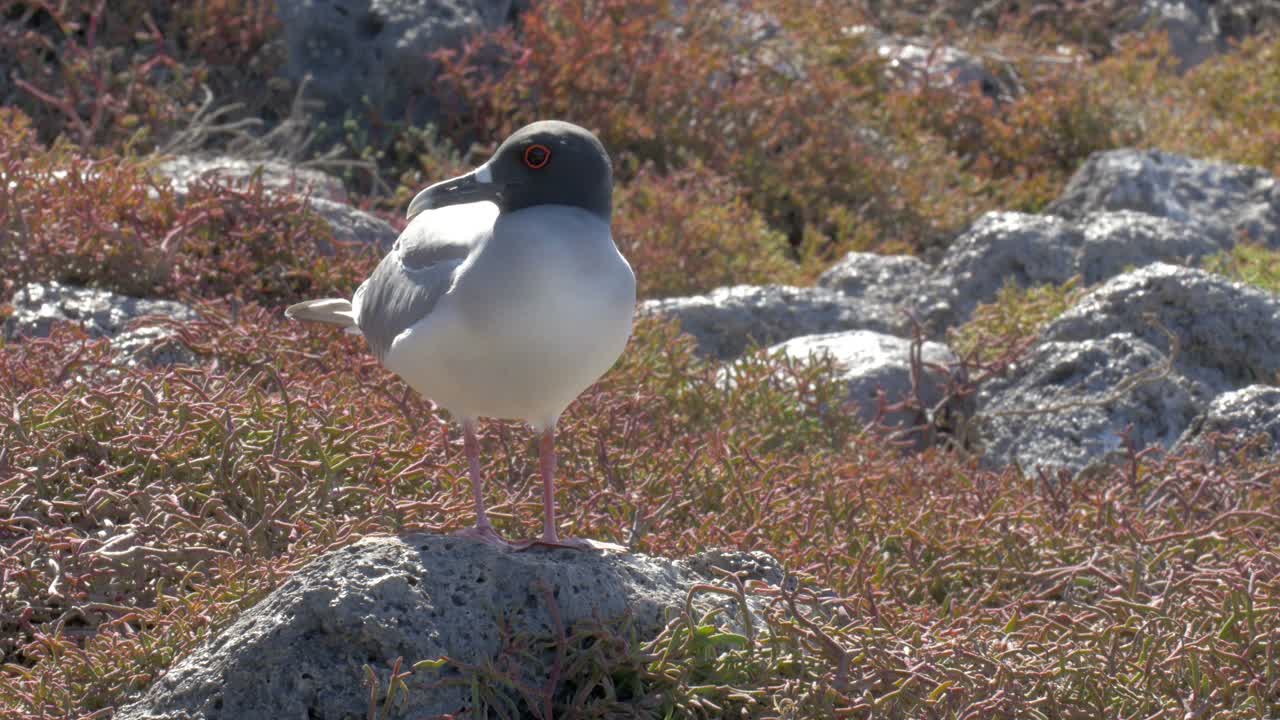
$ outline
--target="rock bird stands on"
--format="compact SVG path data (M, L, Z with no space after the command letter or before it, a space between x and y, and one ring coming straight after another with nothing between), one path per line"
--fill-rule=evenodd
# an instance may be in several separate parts
M587 130L567 122L545 121L528 125L507 138L489 161L467 174L427 187L412 200L408 209L409 225L352 299L316 299L289 307L286 316L358 329L383 364L419 392L450 411L462 423L477 516L475 526L459 534L506 546L486 517L475 428L478 416L524 420L541 432L540 451L544 514L542 539L518 544L589 547L584 541L560 539L556 531L553 490L555 467L554 430L558 417L574 399L614 364L629 338L635 303L635 276L611 237L612 165L600 141Z

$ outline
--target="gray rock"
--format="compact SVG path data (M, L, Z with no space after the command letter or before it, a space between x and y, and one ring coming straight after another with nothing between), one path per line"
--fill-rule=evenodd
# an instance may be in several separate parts
M1157 263L1112 279L1088 294L1077 305L1048 325L1041 337L1052 342L1082 341L1105 337L1114 333L1131 333L1165 353L1171 349L1167 332L1148 320L1148 314L1176 336L1179 346L1175 361L1179 372L1221 393L1258 382L1273 382L1280 371L1280 298L1202 270Z
M770 285L766 286L738 286L719 288L705 295L644 301L638 309L639 315L661 315L677 319L683 331L697 339L699 353L722 360L732 359L742 354L750 344L769 345L799 336L854 329L868 329L891 334L909 335L909 322L899 309L872 301L847 297L827 289Z
M913 305L918 302L931 272L930 267L919 258L907 255L884 255L867 252L850 252L836 264L824 272L818 280L817 285L851 297L863 298L891 305Z
M936 304L923 313L930 334L964 322L979 304L993 300L1002 286L1010 282L1022 287L1066 282L1078 272L1078 255L1084 236L1074 225L1059 218L1010 212L992 212L985 215L955 240L938 266L934 282L938 287Z
M1228 51L1232 41L1238 41L1268 25L1274 27L1280 20L1280 7L1272 0L1151 0L1140 2L1134 16L1121 26L1122 30L1141 30L1167 33L1172 54L1178 59L1181 70L1187 70L1218 54Z
M986 61L966 51L923 38L906 38L882 32L869 25L859 25L845 29L845 35L861 38L874 49L878 57L886 63L885 70L890 79L909 89L928 87L943 89L956 87L975 88L992 99L1012 100L1020 93L1016 73L1011 64L1004 61Z
M1161 31L1168 35L1170 49L1178 60L1181 69L1185 70L1195 66L1224 49L1225 42L1220 33L1216 20L1205 4L1199 0L1145 0L1132 24L1145 30Z
M1265 169L1196 159L1152 150L1121 149L1093 154L1073 176L1061 196L1049 205L1048 212L1070 219L1079 219L1090 213L1102 210L1132 210L1197 226L1227 242L1232 242L1239 234L1274 248L1280 246L1280 188L1275 177Z
M104 290L79 287L55 282L29 284L19 290L11 301L15 312L4 322L5 337L11 339L19 336L44 337L48 335L54 322L73 322L82 325L92 337L109 337L117 335L133 320L146 316L163 316L186 321L194 320L198 317L193 310L179 302L128 297Z
M1238 390L1224 393L1215 398L1204 413L1196 417L1177 442L1177 448L1203 443L1214 433L1235 435L1238 440L1243 441L1260 433L1269 436L1270 445L1266 450L1273 452L1280 447L1280 388L1263 385L1252 385Z
M340 180L317 170L302 168L277 161L253 161L224 156L210 157L176 156L157 165L154 172L169 180L173 189L181 198L197 180L205 179L234 188L244 188L259 171L265 188L275 192L284 192L306 197L310 207L328 223L337 242L358 242L371 244L388 251L399 234L388 222L348 205L344 187ZM333 249L322 241L320 249L328 254Z
M383 251L389 251L399 234L390 224L379 218L343 203L315 197L308 199L312 209L327 221L333 232L335 241L346 243L364 243L373 245Z
M1203 226L1128 210L1090 212L1074 223L1058 217L1008 212L988 212L955 240L932 272L922 260L909 256L883 256L872 253L851 253L820 276L819 285L847 295L916 314L929 336L938 336L947 328L966 322L978 304L992 301L1007 282L1023 287L1062 283L1079 274L1088 285L1100 282L1127 270L1158 262L1196 263L1203 257L1231 248L1233 240L1229 234L1207 230Z
M984 451L983 462L993 468L1015 463L1028 471L1062 468L1074 472L1115 459L1123 450L1122 432L1132 424L1132 440L1139 449L1153 445L1170 448L1210 396L1209 389L1174 372L1127 388L1123 385L1145 371L1162 366L1167 360L1165 354L1148 342L1129 333L1119 332L1095 339L1042 343L1007 376L986 382L979 390L977 432Z
M364 717L369 704L361 667L366 664L378 671L384 688L391 663L401 657L408 668L418 661L445 657L475 665L498 660L503 645L499 616L511 635L545 640L557 637L557 623L567 632L582 623L614 622L628 614L640 641L657 635L669 616L679 613L692 584L719 581L714 566L777 585L783 573L774 559L759 553L706 553L684 562L611 551L593 552L536 549L518 553L499 550L487 544L433 534L370 538L316 559L155 681L140 699L120 711L116 720L168 718L258 720L301 718L329 720ZM406 680L414 719L468 711L472 695L468 684L431 685L460 675L455 665L415 672ZM742 617L734 599L700 592L694 596L696 612L724 606L722 621ZM524 660L525 681L540 687L546 680L546 669ZM763 606L752 598L752 612L759 613Z
M911 340L866 330L796 337L769 349L770 353L779 351L802 362L828 357L848 389L848 398L865 422L876 421L879 409L878 394L884 392L886 404L894 404L908 398L912 390L910 354ZM946 378L944 373L926 366L920 376L916 398L927 408L932 408L941 400ZM959 361L954 353L944 345L934 342L925 342L920 350L923 363L950 367ZM928 418L916 413L892 412L879 419L881 424L890 428L908 428L928 424Z
M506 0L280 0L277 4L288 50L287 74L295 83L310 75L309 94L323 102L330 121L338 121L347 113L360 119L371 106L383 116L396 120L406 116L418 125L433 120L440 107L433 85L440 65L429 56L438 50L456 46L477 33L497 28L512 21L512 12L525 3Z
M992 301L1003 284L1011 282L1022 288L1062 283L1077 275L1089 286L1130 270L1158 262L1196 264L1203 257L1231 248L1235 242L1228 233L1214 232L1200 225L1128 210L1090 212L1074 223L1058 217L1005 212L987 213L953 242L938 265L934 275L923 281L915 271L903 272L899 280L882 271L878 279L874 264L865 262L845 268L849 258L829 271L833 279L866 275L879 297L894 297L878 284L898 281L899 293L913 293L915 309L931 335L966 321L978 304Z
M146 326L120 333L111 339L111 344L117 363L128 367L141 366L157 367L178 364L194 364L196 360L195 354L181 342L173 331L167 328L154 326Z
M1078 225L1084 237L1077 263L1077 270L1086 285L1093 285L1133 269L1138 269L1156 261L1196 267L1202 258L1231 248L1234 244L1232 238L1206 231L1198 226L1132 211L1090 213Z
M314 169L304 168L273 160L248 160L227 156L200 156L182 155L168 158L156 165L152 172L168 180L176 193L184 197L193 184L202 179L235 188L245 188L255 176L260 176L264 187L269 190L299 194L309 194L314 197L337 202L346 202L348 198L341 180Z

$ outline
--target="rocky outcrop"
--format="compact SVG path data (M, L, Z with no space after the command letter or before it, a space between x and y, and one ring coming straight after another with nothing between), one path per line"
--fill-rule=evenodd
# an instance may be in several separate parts
M1239 236L1273 247L1280 247L1280 184L1272 174L1263 168L1209 161L1152 150L1121 149L1093 154L1073 176L1061 196L1047 207L1049 212L1072 220L1100 211L1130 210L1189 224L1217 237L1221 242L1232 243Z
M928 87L937 89L972 88L995 100L1008 101L1020 94L1020 84L1012 64L1003 60L988 60L961 49L925 38L908 38L882 32L867 24L846 29L846 36L860 39L869 45L885 65L885 72L890 80L910 89Z
M1200 270L1157 264L1116 277L1090 293L1043 331L1041 344L1006 376L982 386L977 404L985 462L995 468L1014 461L1025 468L1046 467L1079 471L1119 451L1126 427L1136 448L1158 446L1169 450L1218 398L1259 381L1274 381L1280 371L1280 298Z
M947 370L956 364L958 359L946 346L935 342L924 342L921 348L921 366L913 384L910 340L867 330L798 337L770 348L769 353L781 352L792 359L809 362L826 358L831 362L837 376L848 388L847 400L865 423L878 422L883 428L904 429L928 425L930 420L926 412L942 400ZM902 410L882 412L882 405L894 405L909 399L918 406L919 411Z
M952 242L935 268L910 256L881 256L871 253L851 253L819 277L819 285L850 297L874 302L891 310L913 313L930 337L941 337L946 329L965 323L979 304L991 302L1006 283L1024 287L1063 283L1078 276L1085 285L1097 284L1128 270L1159 262L1196 265L1205 257L1234 247L1234 237L1199 225L1131 210L1090 212L1071 222L1060 217L1008 212L988 212ZM904 322L892 333L910 329Z
M1187 70L1218 54L1228 51L1231 45L1265 28L1280 25L1280 6L1270 0L1144 0L1136 4L1136 14L1121 27L1126 30L1158 31L1167 34L1171 51L1182 70Z
M1008 376L983 384L978 399L977 435L982 458L988 467L999 468L1015 463L1029 473L1062 468L1075 473L1095 463L1107 461L1122 452L1124 431L1131 429L1130 439L1138 449L1152 445L1170 448L1211 396L1211 390L1175 373L1160 373L1168 357L1148 342L1130 333L1119 332L1099 338L1068 342L1046 342L1036 347Z
M1096 289L1047 327L1041 336L1047 342L1096 339L1120 332L1133 334L1167 354L1173 352L1177 371L1221 393L1258 382L1274 382L1280 372L1280 296L1250 288L1205 271L1158 263L1115 278ZM1171 336L1177 340L1176 353L1171 346Z
M874 301L848 297L824 288L805 288L771 285L767 286L737 286L717 289L705 295L646 301L638 309L639 315L656 315L677 319L682 330L697 339L699 353L718 359L729 359L739 356L752 344L769 345L799 336L853 329L865 329L904 335L909 332L909 319L894 308Z
M515 12L527 3L521 0L313 0L279 0L278 7L288 51L287 75L297 83L309 76L309 94L324 103L326 117L339 122L346 112L361 118L369 108L376 108L380 116L398 119L408 115L412 122L423 123L433 120L441 105L432 87L439 65L430 55L439 50L456 46L475 34L511 23Z
M1268 441L1261 446L1264 451L1274 451L1280 448L1280 388L1266 385L1251 385L1242 389L1224 393L1215 398L1204 412L1194 419L1177 443L1179 447L1198 445L1208 441L1213 434L1231 435L1236 440L1248 440L1259 434L1265 435Z
M300 167L276 160L249 160L228 156L208 156L180 155L167 158L155 165L154 172L169 182L174 191L181 196L186 195L192 185L201 180L209 181L230 187L245 188L257 178L266 190L279 192L289 192L301 195L306 194L333 201L345 203L348 199L344 186L340 180L317 170Z
M430 718L468 712L473 692L467 683L439 683L460 676L457 663L479 665L498 660L505 639L552 640L582 624L630 622L634 641L654 637L672 616L680 612L694 584L722 581L717 569L777 586L783 575L775 560L760 553L710 551L681 562L632 554L610 545L597 552L545 548L513 553L484 543L439 535L421 534L370 538L316 559L188 656L177 662L136 701L116 714L117 720L180 718L187 720L275 720L279 718L338 719L364 717L370 700L362 669L366 665L378 672L383 683L395 659L403 658L406 669L418 661L451 658L440 669L416 671L406 679L415 717ZM695 612L724 607L719 622L748 631L738 600L718 594L694 593ZM549 650L544 658L533 654L522 668L531 684L544 684L555 655ZM754 627L761 627L758 600L749 599Z
M194 355L177 340L172 331L165 327L145 324L126 329L137 321L150 317L189 321L197 319L197 314L190 308L178 302L130 297L107 291L50 282L28 284L18 291L10 302L14 311L4 322L4 334L7 339L48 336L55 322L70 322L82 326L90 336L110 338L118 361L127 365L139 364L156 365L193 362Z
M330 225L335 241L343 243L364 243L372 245L384 252L389 251L399 234L391 225L381 219L353 207L345 203L319 198L309 198L310 208L324 219Z
M178 197L185 197L195 182L205 181L241 190L257 179L267 191L291 194L306 198L311 209L328 223L335 241L345 243L367 243L388 251L399 233L386 221L351 206L341 180L317 170L300 167L276 160L247 160L224 156L184 156L170 157L155 166L154 173L168 181ZM331 251L326 242L320 247L323 252Z

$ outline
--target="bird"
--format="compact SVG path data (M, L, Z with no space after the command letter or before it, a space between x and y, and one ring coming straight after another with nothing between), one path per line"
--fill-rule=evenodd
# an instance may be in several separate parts
M612 163L601 141L587 129L561 120L543 120L524 126L505 139L487 161L467 173L426 187L409 202L406 229L350 299L326 298L297 303L285 309L287 318L337 325L361 334L382 364L461 423L476 516L474 525L455 534L518 551L535 545L589 549L590 541L562 536L557 532L554 495L556 425L565 408L618 361L630 337L636 301L636 276L612 237ZM497 533L486 514L476 429L479 417L526 421L538 433L544 526L539 539L513 542Z

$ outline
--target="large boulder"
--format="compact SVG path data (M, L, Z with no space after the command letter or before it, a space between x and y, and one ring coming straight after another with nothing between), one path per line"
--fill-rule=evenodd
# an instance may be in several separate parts
M1180 69L1187 70L1220 53L1227 52L1232 44L1269 27L1273 28L1280 25L1280 6L1272 0L1143 0L1135 5L1134 15L1121 25L1121 29L1163 32L1167 34L1172 54L1177 59Z
M818 280L818 286L839 292L847 296L872 300L891 305L913 306L919 302L931 271L929 265L919 258L908 255L885 255L867 252L850 252L837 263L825 271Z
M617 624L628 618L636 641L654 637L671 617L680 613L694 584L722 581L717 569L777 586L783 575L775 560L763 554L710 551L683 562L631 554L612 549L590 552L554 548L511 553L480 542L429 534L370 538L318 558L165 673L136 702L119 711L115 719L274 720L285 718L336 720L364 717L370 704L362 667L376 670L385 688L387 672L399 657L407 669L416 662L447 657L454 661L437 670L419 670L406 680L414 718L452 717L471 709L472 689L467 683L439 682L459 678L458 662L481 666L501 661L505 640L549 642L581 625ZM745 629L743 612L734 598L712 593L694 593L694 611L724 608L718 622ZM520 663L525 682L538 687L546 683L555 652L529 655ZM749 599L753 626L760 627L761 603Z
M124 331L127 325L137 319L149 316L156 316L187 321L195 320L198 316L190 307L174 301L130 297L104 290L76 286L55 282L31 283L18 290L10 303L14 310L4 324L5 338L47 336L55 322L71 322L81 325L92 337L112 337Z
M1126 210L1085 213L1077 220L1067 220L1051 215L1030 215L1022 213L987 213L954 241L924 284L911 275L901 275L901 289L913 291L911 305L929 333L936 334L967 321L977 305L992 301L1007 282L1022 288L1063 283L1076 276L1088 284L1100 283L1127 271L1154 263L1198 264L1203 258L1234 246L1234 237L1229 233L1212 232L1203 225ZM877 287L883 297L892 293Z
M305 194L338 202L346 202L348 198L341 180L317 170L301 167L277 160L252 160L222 155L201 156L195 155L179 155L166 158L154 165L153 172L168 181L175 192L184 197L192 185L203 180L235 188L244 188L257 178L268 191Z
M309 76L308 94L324 103L325 115L335 123L348 113L358 118L374 107L382 117L397 120L406 116L418 125L433 120L441 107L432 87L440 65L430 56L438 50L455 47L473 35L512 23L513 13L526 3L519 0L281 0L277 2L288 50L287 75L297 83Z
M242 190L257 178L268 192L291 194L306 198L310 209L326 221L333 233L334 240L343 243L365 243L388 251L399 234L389 223L375 216L351 206L341 180L318 170L300 167L277 160L249 160L228 156L199 156L184 155L169 157L155 166L152 172L169 182L170 186L179 197L185 197L196 182L204 181ZM321 252L333 252L323 240L320 245Z
M1084 238L1077 257L1077 271L1086 285L1094 285L1133 269L1141 268L1156 262L1193 266L1199 265L1203 258L1230 249L1234 246L1234 238L1207 231L1198 225L1127 210L1111 212L1097 212L1088 214L1076 224Z
M1138 449L1153 445L1170 448L1212 395L1209 389L1174 372L1161 374L1168 357L1153 345L1130 333L1119 332L1099 338L1064 342L1045 342L1038 346L1005 377L986 382L979 390L977 432L985 464L994 468L1016 463L1026 471L1065 469L1074 473L1117 458L1123 451L1125 430L1130 429L1130 439Z
M829 360L848 389L847 400L864 422L878 421L884 428L905 429L931 424L926 412L941 401L947 380L946 371L959 361L950 349L938 342L924 342L921 348L921 366L914 383L911 359L912 340L867 330L856 330L794 338L769 349L770 353L779 352L798 361ZM919 411L894 411L881 414L881 401L890 406L908 399L920 405Z
M988 463L997 466L1015 461L1024 467L1055 467L1076 471L1114 459L1121 450L1121 432L1130 427L1135 447L1159 446L1166 449L1214 429L1251 429L1272 433L1274 423L1254 421L1268 413L1274 394L1253 390L1244 401L1231 393L1252 385L1275 382L1280 372L1280 297L1197 269L1157 263L1116 277L1093 290L1043 330L1040 344L1004 376L981 385L977 403L979 433Z
M844 296L828 289L770 285L766 286L738 286L719 288L705 295L644 301L637 310L642 315L656 315L677 319L682 330L696 338L699 353L713 358L725 360L740 356L751 344L770 345L795 337L852 329L868 329L891 334L906 335L910 333L909 319L899 309L874 301Z
M1059 198L1048 206L1049 212L1068 219L1080 219L1090 213L1106 210L1131 210L1198 226L1226 241L1233 241L1239 235L1274 248L1280 247L1280 185L1274 175L1262 168L1203 160L1154 150L1120 149L1093 154L1073 176Z
M931 337L968 320L978 304L992 301L1007 282L1022 287L1062 283L1077 275L1089 286L1119 274L1157 262L1197 265L1203 257L1231 248L1233 237L1208 231L1202 226L1129 210L1091 212L1072 222L1058 217L998 211L984 215L950 245L934 269L913 256L883 256L872 253L850 253L820 276L819 286L916 314Z
M48 336L54 323L69 322L82 326L91 337L109 337L116 363L128 366L142 365L153 366L194 363L195 354L182 343L171 329L161 324L145 324L146 317L191 321L198 319L196 312L185 305L174 301L130 297L104 290L49 282L28 284L18 291L10 302L14 312L4 322L4 335L7 339Z
M936 269L934 303L924 310L923 317L930 332L934 333L964 322L979 304L993 300L1002 286L1012 283L1022 287L1065 282L1078 273L1078 256L1084 237L1076 226L1059 218L1011 212L992 212L986 214L954 241Z
M1221 393L1259 382L1274 382L1280 372L1280 297L1198 269L1157 263L1114 278L1091 292L1076 305L1046 327L1041 338L1050 342L1070 342L1097 339L1116 333L1131 333L1168 355L1172 351L1170 335L1176 338L1175 366L1179 372Z
M1280 449L1280 388L1266 385L1252 385L1242 389L1222 394L1215 398L1206 410L1192 422L1176 444L1180 447L1205 443L1212 434L1234 435L1236 441L1245 441L1258 434L1266 435L1268 441L1264 449L1271 452Z

